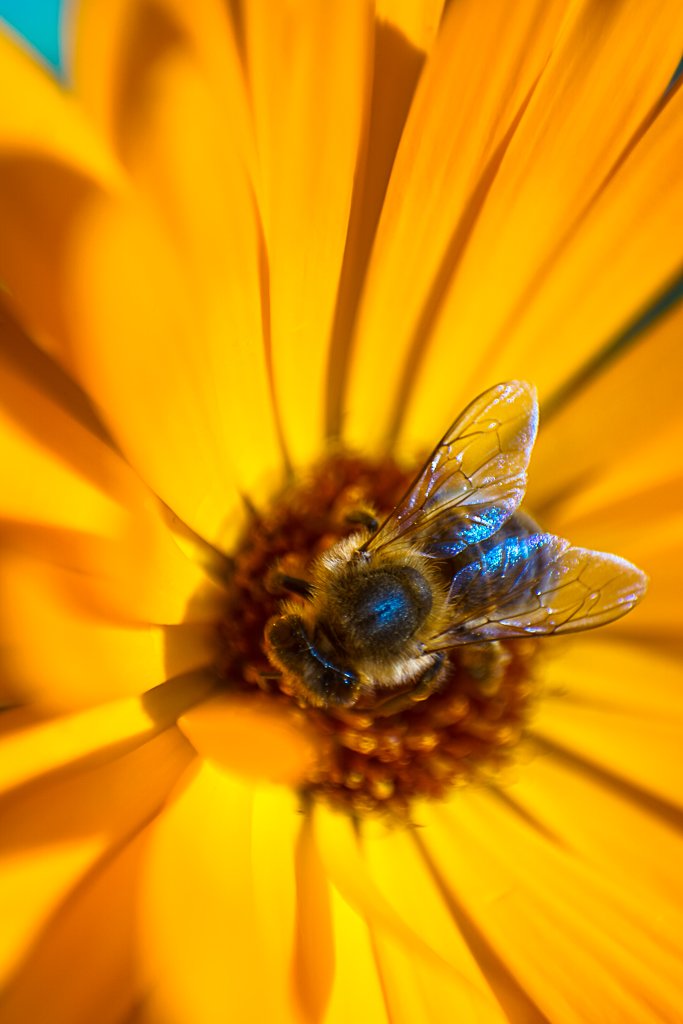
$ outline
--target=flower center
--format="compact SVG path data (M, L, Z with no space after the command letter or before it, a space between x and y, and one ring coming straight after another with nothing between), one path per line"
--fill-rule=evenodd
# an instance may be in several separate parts
M320 756L303 787L305 796L326 799L356 814L382 810L407 819L414 799L443 797L451 788L506 764L523 730L533 689L531 671L538 642L528 639L458 646L437 658L406 659L402 645L428 616L433 582L426 582L412 564L395 564L367 576L362 568L341 591L335 622L352 623L343 639L326 628L326 611L318 607L311 567L324 552L345 550L344 538L352 538L372 520L371 508L381 517L397 505L412 477L390 460L376 462L338 453L317 466L304 481L285 490L264 514L254 517L236 553L226 615L219 625L220 650L219 673L233 690L268 693L274 705L296 706L320 739ZM372 672L359 673L352 653L361 650L366 664L381 664L381 686L372 686ZM359 546L351 539L348 546L351 552ZM443 567L444 587L447 583L447 566Z

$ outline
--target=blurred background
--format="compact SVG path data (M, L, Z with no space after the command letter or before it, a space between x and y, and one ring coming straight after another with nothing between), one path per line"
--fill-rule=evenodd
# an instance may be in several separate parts
M59 69L61 53L59 25L61 9L65 6L64 0L0 0L0 17L31 44L53 68Z

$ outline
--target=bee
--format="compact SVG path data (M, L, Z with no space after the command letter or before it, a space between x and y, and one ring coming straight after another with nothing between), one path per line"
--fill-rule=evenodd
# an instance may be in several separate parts
M443 436L397 506L380 524L371 509L360 508L348 518L360 528L319 555L311 564L309 581L282 576L283 586L298 596L283 602L279 613L266 624L265 651L273 664L295 682L297 693L310 705L350 707L379 699L382 690L397 697L382 702L391 713L426 697L439 687L447 672L447 652L462 645L491 644L503 639L569 633L602 625L627 613L644 595L647 579L641 571L618 556L572 547L568 541L547 533L519 509L526 487L527 469L537 430L538 413L535 389L529 383L512 381L490 388L471 403Z

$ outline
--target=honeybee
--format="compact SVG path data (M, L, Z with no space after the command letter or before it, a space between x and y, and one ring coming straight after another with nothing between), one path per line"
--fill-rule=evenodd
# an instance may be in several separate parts
M298 596L285 601L265 629L265 649L272 663L295 682L296 691L310 705L348 707L380 697L380 691L401 691L400 699L387 702L393 711L427 696L440 685L446 671L446 653L460 645L490 643L503 639L567 633L596 627L626 614L644 595L647 580L642 572L618 556L572 547L568 541L543 532L531 518L518 510L525 492L528 463L537 432L538 412L534 387L515 381L494 386L475 399L445 433L395 509L379 524L372 509L360 509L349 518L360 525L358 531L336 543L312 562L309 581L283 577L284 586Z

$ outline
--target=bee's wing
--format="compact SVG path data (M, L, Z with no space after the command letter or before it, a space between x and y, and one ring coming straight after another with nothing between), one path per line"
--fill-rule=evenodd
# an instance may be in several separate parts
M533 534L529 536L507 538L500 544L493 546L455 574L449 595L451 619L448 629L427 644L428 652L447 649L464 643L530 636L567 633L592 628L614 620L627 613L643 596L647 583L647 577L632 564L614 555L571 547L567 541L547 534Z
M401 537L412 535L420 545L424 554L433 557L453 557L473 543L479 543L498 531L520 503L526 487L526 471L537 428L537 406L535 390L529 383L513 381L495 386L474 400L454 423L436 447L401 502L364 546L364 550L375 551Z

